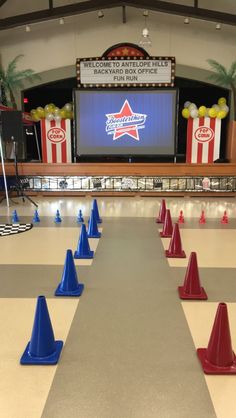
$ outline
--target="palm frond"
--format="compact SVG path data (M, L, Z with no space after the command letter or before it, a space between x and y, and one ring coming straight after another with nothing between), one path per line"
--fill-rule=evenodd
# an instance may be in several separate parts
M14 58L9 64L6 70L6 74L10 74L9 75L15 72L16 70L17 64L20 59L25 55L22 54L20 54Z
M30 81L30 77L32 80L39 79L40 79L40 76L31 69L27 69L25 70L19 71L12 74L12 78L14 77L15 80L22 80L26 78Z
M231 66L228 73L233 80L236 76L236 61L234 61L231 65Z
M207 62L210 64L211 68L214 72L214 74L209 75L208 79L215 81L217 84L228 87L233 85L235 84L236 76L236 61L232 63L230 69L228 70L221 64L212 59L208 59Z
M224 76L220 74L210 74L212 75L208 76L208 79L213 81L217 83L219 85L226 86L226 87L230 85L232 83L232 79L228 76Z
M8 88L10 88L14 91L18 90L19 89L23 89L24 87L23 81L19 80L12 80L12 81L8 83Z
M0 84L4 89L5 93L10 97L13 107L16 107L15 99L13 94L18 90L22 90L24 87L24 81L27 80L32 83L35 80L40 79L40 76L31 69L29 69L18 71L17 68L18 61L23 57L22 53L13 59L8 65L7 69L5 71L0 65Z
M212 59L208 59L207 61L212 69L214 71L219 74L225 75L227 74L227 70L223 65Z
M5 78L5 74L3 70L0 69L0 80L3 80Z

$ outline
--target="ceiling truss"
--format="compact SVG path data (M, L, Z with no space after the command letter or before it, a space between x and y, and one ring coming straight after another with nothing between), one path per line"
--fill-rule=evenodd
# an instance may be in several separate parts
M122 22L126 23L127 19L126 12L126 6L142 9L150 10L169 14L178 15L186 17L230 25L236 25L236 15L217 11L215 10L203 9L198 7L198 0L193 0L193 6L188 6L166 2L162 0L130 0L124 1L96 0L89 0L87 1L64 6L56 7L53 6L53 0L49 0L48 9L42 10L21 15L13 16L2 19L0 19L0 30L10 29L15 27L27 25L43 21L59 19L65 17L111 8L118 7L122 7ZM0 8L4 3L8 0L0 0Z

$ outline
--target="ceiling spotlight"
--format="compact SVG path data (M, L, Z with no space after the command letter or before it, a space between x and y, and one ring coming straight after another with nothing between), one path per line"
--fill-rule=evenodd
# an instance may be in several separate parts
M185 18L184 19L184 24L189 24L190 23L190 19L187 17Z
M143 15L144 17L148 17L149 15L149 14L148 10L144 10Z
M219 23L217 23L215 27L216 30L221 30L221 24Z
M26 25L25 30L26 32L30 32L31 31L31 27L28 25Z
M64 25L65 21L63 17L59 19L59 23L60 25Z
M98 16L97 14L98 18L103 18L104 16L104 15L103 11L99 10L98 12Z

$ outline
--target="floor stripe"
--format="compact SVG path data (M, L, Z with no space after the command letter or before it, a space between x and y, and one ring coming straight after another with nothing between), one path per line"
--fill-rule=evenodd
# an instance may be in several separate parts
M163 257L161 243L152 220L138 219L124 219L104 223L104 233L97 251L97 256L92 266L87 271L87 289L80 301L80 308L71 328L65 351L65 362L59 366L42 416L44 418L64 417L66 413L71 418L158 418L190 418L216 418L203 376L196 362L193 344L179 301L176 297L167 262Z

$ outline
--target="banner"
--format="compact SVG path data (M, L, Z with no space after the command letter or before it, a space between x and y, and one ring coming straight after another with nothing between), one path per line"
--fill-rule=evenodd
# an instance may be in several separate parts
M221 119L217 118L202 117L198 118L191 118L191 116L188 120L187 131L187 140L186 163L212 163L219 158L220 152L221 123Z
M40 120L41 132L42 154L42 158L43 162L48 163L68 163L72 161L71 152L71 124L69 119L63 119L60 121L54 121L56 120L49 121L46 119Z

